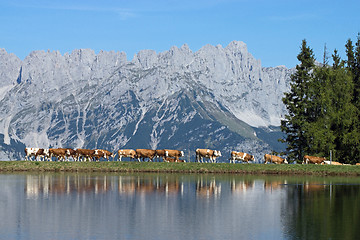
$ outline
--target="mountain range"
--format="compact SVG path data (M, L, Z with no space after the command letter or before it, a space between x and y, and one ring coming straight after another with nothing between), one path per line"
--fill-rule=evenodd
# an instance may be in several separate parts
M248 52L246 44L240 41L233 41L227 47L207 45L193 53L186 44L179 48L174 46L168 51L157 53L151 49L138 52L130 62L124 52L102 51L96 54L92 49L79 49L63 55L57 51L33 51L23 60L4 49L0 49L0 160L19 160L24 158L24 146L46 148L52 147L87 148L99 148L115 151L124 148L178 149L185 151L185 159L193 161L195 148L208 148L221 150L223 155L218 161L228 161L231 150L242 151L253 154L258 161L262 161L262 156L272 150L281 151L285 149L285 145L277 141L282 135L279 128L281 119L287 111L282 102L283 93L290 89L290 76L295 70L282 66L266 68Z

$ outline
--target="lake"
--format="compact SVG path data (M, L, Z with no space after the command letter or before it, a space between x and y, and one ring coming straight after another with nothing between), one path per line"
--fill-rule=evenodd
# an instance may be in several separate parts
M360 234L360 178L336 178L273 176L227 175L130 174L42 173L25 173L23 174L0 174L0 239L165 239L312 239L357 239Z

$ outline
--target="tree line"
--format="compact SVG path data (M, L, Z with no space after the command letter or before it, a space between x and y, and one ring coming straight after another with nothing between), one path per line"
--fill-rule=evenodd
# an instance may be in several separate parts
M325 44L323 60L322 63L316 61L313 51L308 45L306 40L303 40L300 48L300 52L297 57L300 63L296 67L296 71L291 77L290 91L285 93L282 100L288 111L281 123L281 129L285 134L285 138L279 140L287 143L286 153L291 160L301 161L305 154L317 156L322 156L329 157L331 150L333 160L343 163L348 163L353 164L360 161L360 123L359 119L360 115L360 33L358 33L355 45L352 40L348 39L345 46L346 54L345 59L341 59L337 50L335 49L332 55L332 64L330 64L328 55Z

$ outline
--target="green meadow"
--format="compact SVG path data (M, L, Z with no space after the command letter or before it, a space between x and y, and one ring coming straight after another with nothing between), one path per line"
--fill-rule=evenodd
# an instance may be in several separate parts
M239 163L235 164L225 163L196 163L192 162L188 163L149 162L111 162L113 161L105 162L46 162L24 161L0 161L0 172L15 172L20 171L43 172L131 172L176 173L208 173L231 174L247 174L284 175L306 175L329 176L360 176L360 166L350 165L343 165L339 166L333 165L312 165L290 164L277 165L275 164L243 164Z

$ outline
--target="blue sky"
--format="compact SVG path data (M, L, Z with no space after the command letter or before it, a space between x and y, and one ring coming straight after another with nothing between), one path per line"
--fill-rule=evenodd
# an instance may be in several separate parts
M79 48L89 48L94 49L96 53L102 50L108 51L112 50L125 52L130 61L138 51L145 49L152 49L158 52L166 51L172 46L181 47L185 42L194 52L207 44L227 46L233 40L243 41L247 44L249 52L259 59L264 67L283 65L293 68L298 62L296 58L302 39L306 39L309 45L314 51L316 58L321 61L325 43L330 55L336 47L344 58L344 46L349 37L355 42L357 34L360 30L360 0L341 0L337 1L327 0L275 0L271 1L259 0L138 0L36 0L0 0L0 48L5 48L7 52L16 54L19 58L24 59L32 50L58 50L63 54Z

